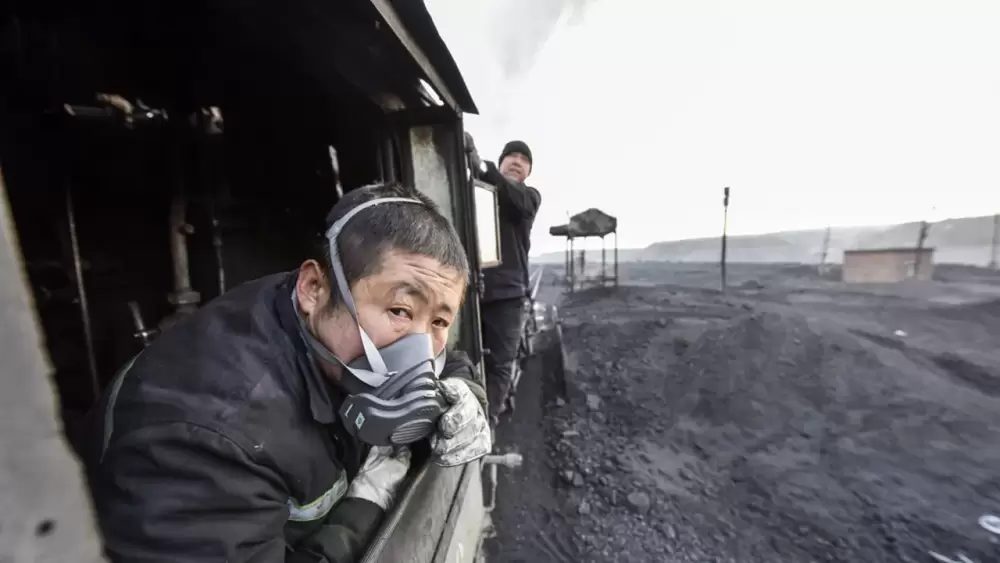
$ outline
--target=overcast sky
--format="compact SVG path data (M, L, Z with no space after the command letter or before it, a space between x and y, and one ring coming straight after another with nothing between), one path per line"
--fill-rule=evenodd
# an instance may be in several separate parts
M737 234L836 225L869 225L1000 212L1000 0L427 0L427 6L462 70L481 112L465 121L484 158L495 159L506 139L523 138L533 149L536 167L529 182L541 191L544 200L534 229L532 254L563 248L559 240L548 235L548 226L565 222L567 215L594 205L618 217L622 247L638 247L662 240L716 235L721 230L721 191L731 185L730 231Z

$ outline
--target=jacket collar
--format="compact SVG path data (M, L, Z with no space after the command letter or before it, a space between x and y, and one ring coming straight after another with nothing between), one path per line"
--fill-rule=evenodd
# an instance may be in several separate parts
M297 371L302 375L312 416L316 422L326 425L337 421L337 413L343 400L343 394L332 385L321 372L303 339L292 297L298 275L298 269L288 274L280 284L276 296L276 307L279 321L293 344Z

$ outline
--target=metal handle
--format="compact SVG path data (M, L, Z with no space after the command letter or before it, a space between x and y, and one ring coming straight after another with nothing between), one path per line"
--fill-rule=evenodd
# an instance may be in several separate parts
M509 454L497 455L488 455L483 457L483 463L487 465L502 465L509 468L517 468L521 466L523 462L523 455L516 453L507 453Z

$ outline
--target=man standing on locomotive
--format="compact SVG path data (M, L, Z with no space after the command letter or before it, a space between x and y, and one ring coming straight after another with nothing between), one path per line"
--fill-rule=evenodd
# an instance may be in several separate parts
M484 347L490 351L485 357L485 362L491 424L495 427L500 414L504 412L511 386L524 319L524 303L529 291L529 266L530 234L541 200L539 191L525 184L532 171L533 162L531 152L526 143L517 140L508 142L501 153L498 164L481 161L471 135L466 134L466 149L470 156L472 167L480 179L496 187L499 207L499 223L502 265L485 270L485 294L480 303Z
M318 260L306 260L297 271L273 275L241 286L219 297L159 337L123 370L95 411L94 440L84 456L109 559L115 563L191 562L334 563L358 560L392 504L409 469L412 444L429 435L430 460L449 467L478 459L492 448L483 390L475 381L472 363L463 354L445 354L450 325L460 313L470 269L458 234L434 204L416 190L380 184L350 191L334 206L327 218L327 238ZM397 384L404 401L394 401L395 394L372 397ZM434 416L408 408L416 403L433 406Z

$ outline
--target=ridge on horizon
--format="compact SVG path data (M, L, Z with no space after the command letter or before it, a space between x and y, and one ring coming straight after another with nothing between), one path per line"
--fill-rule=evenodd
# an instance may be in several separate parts
M784 262L819 263L827 227L748 234L730 235L728 249L730 259L735 262ZM951 218L931 222L926 245L936 249L935 262L986 265L991 257L994 226L994 215ZM909 247L917 245L920 220L889 225L838 227L832 225L827 262L841 262L844 250L859 248ZM655 242L643 248L619 248L619 261L643 261L713 262L718 260L720 236L682 239ZM539 263L562 263L564 252L544 252L530 257L532 261Z

